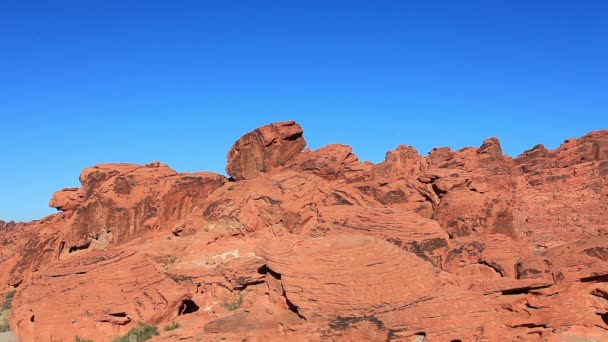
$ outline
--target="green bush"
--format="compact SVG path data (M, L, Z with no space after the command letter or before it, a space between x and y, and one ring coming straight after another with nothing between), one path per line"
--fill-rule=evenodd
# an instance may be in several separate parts
M171 331L176 329L180 327L180 324L176 322L172 322L172 323L164 327L164 331Z
M172 269L174 265L179 259L174 255L170 255L163 258L162 257L163 262L161 263L161 267L166 270Z
M11 331L10 325L8 323L7 318L10 313L14 296L16 292L15 290L11 290L5 294L5 299L0 308L0 332L7 332Z
M11 331L11 329L8 323L7 319L10 313L10 310L0 310L0 332L6 332Z
M78 336L75 337L75 342L95 342L91 339L85 339Z
M16 292L16 290L12 290L8 292L7 292L5 296L5 300L3 304L3 309L11 309L12 305L12 302Z
M230 311L234 311L237 309L241 306L243 302L243 298L242 294L239 294L237 298L232 302L225 302L224 301L223 306Z
M113 340L113 342L142 342L148 340L154 336L159 334L156 326L150 325L140 322L137 327L132 328L127 334L121 337L118 337Z

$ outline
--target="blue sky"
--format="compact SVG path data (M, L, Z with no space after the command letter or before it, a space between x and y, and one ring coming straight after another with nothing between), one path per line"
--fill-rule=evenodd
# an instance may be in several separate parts
M165 162L178 171L208 170L223 173L226 153L234 141L244 133L269 122L295 119L303 125L310 148L317 148L333 142L351 145L362 160L381 161L386 151L400 144L414 145L423 155L435 146L479 146L486 137L499 136L506 154L516 155L540 142L554 149L566 138L580 136L592 130L608 128L608 2L602 1L232 1L50 1L0 0L0 113L1 117L0 220L32 220L55 211L46 206L54 190L77 185L81 169L101 162Z

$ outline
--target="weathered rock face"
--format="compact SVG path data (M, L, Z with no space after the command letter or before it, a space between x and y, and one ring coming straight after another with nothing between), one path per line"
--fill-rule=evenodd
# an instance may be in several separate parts
M0 232L7 232L16 228L23 225L23 223L17 223L13 221L5 222L1 220L0 221Z
M432 340L464 340L519 338L522 334L515 329L511 331L502 324L520 319L518 315L500 309L501 303L494 298L453 285L450 276L441 274L429 263L386 242L375 238L355 235L335 235L330 237L275 239L261 244L256 252L265 259L272 274L267 279L267 285L273 301L287 301L292 309L311 323L326 322L323 329L324 339L348 336L362 338L361 333L347 331L362 322L372 323L369 327L375 332L376 340L399 339L411 340L419 336L425 336Z
M259 246L255 253L264 258L269 269L280 277L280 284L286 298L296 309L299 314L308 320L320 317L355 316L373 315L385 311L382 304L389 303L411 304L430 295L435 278L432 265L410 253L404 253L398 248L385 241L358 235L337 235L324 238L299 238L273 239Z
M329 180L334 180L343 179L350 182L365 180L369 178L370 168L369 164L359 162L357 156L352 153L352 148L344 145L333 144L319 149L315 151L298 154L287 166L287 168L299 171L308 172Z
M303 150L306 145L303 135L302 127L293 121L288 121L266 125L246 134L242 137L233 145L228 154L228 163L225 171L236 180L248 179L276 168L284 165L297 154Z
M590 133L579 139L568 139L556 150L547 150L540 145L522 154L517 161L524 173L524 179L532 189L517 192L519 202L515 207L514 223L525 229L526 239L535 245L540 252L555 246L592 236L604 236L606 228L606 214L608 207L606 184L608 177L608 131L599 131Z
M65 211L72 210L78 207L83 201L84 194L82 192L80 188L72 187L74 188L66 188L60 191L55 192L52 197L49 203L49 207L55 208L61 211Z
M49 204L62 212L28 224L0 222L0 283L16 290L13 313L9 320L15 333L24 341L73 341L76 335L105 342L126 332L139 321L162 326L176 320L181 328L162 332L155 340L365 340L436 341L514 340L551 341L608 340L608 191L608 131L593 132L579 139L570 139L553 151L539 145L515 158L503 155L498 138L486 139L479 148L437 148L424 158L412 147L402 145L387 153L383 163L360 162L349 146L333 144L314 151L306 150L302 129L293 121L263 126L239 138L228 154L227 170L233 181L212 173L179 174L163 164L105 164L85 169L80 176L82 187L65 189L54 194Z
M572 138L566 140L557 150L549 151L542 145L538 145L522 154L517 159L529 182L532 186L546 190L557 188L563 189L567 186L570 190L589 189L599 192L603 186L601 180L608 177L608 134L603 130L590 133L579 139Z
M54 195L50 205L63 204L60 208L71 214L70 223L75 226L66 242L68 248L78 248L102 239L108 239L114 242L126 241L133 236L163 227L179 225L193 207L210 193L224 184L225 178L220 175L205 172L186 174L179 174L163 163L151 163L143 166L132 164L108 164L98 165L84 170L80 177L82 189L65 189Z
M119 336L124 334L133 323L143 321L155 324L171 319L178 315L180 308L191 296L186 289L176 284L143 255L136 252L126 250L96 253L81 259L63 263L49 268L34 277L31 282L20 289L20 301L14 302L20 309L14 314L12 327L19 335L22 340L33 341L42 337L49 340L73 340L75 335L99 340L100 335ZM69 326L71 329L57 329L58 326Z
M123 164L102 164L84 170L80 177L82 189L64 189L54 194L49 204L65 211L58 214L22 227L19 232L24 238L18 240L11 246L12 254L6 256L7 261L6 265L11 265L9 285L15 286L42 266L65 258L69 258L82 251L104 249L113 244L119 244L150 232L165 229L179 229L184 223L187 214L210 193L223 185L226 180L223 176L207 172L187 174L178 174L163 163L152 163L147 165Z

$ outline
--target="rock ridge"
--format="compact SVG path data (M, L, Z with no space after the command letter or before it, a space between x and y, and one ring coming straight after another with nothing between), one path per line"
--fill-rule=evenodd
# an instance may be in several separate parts
M554 341L608 340L608 131L595 131L579 138L571 138L552 151L539 144L514 158L504 154L497 137L484 140L478 148L469 147L454 151L443 146L422 157L413 146L399 145L378 164L360 161L349 145L333 144L314 150L307 149L302 127L292 120L264 125L240 137L228 151L226 170L230 178L210 172L179 173L159 161L143 165L123 163L99 164L81 171L81 187L58 190L48 204L59 212L29 223L0 222L0 280L13 308L7 318L11 330L23 341L73 341L76 336L109 342L141 322L162 327L177 321L179 328L161 332L153 341L198 340L423 341L485 341L505 340Z

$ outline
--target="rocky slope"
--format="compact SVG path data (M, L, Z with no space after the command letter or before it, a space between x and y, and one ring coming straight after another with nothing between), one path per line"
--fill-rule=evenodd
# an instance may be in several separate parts
M514 159L503 154L497 138L488 139L478 148L436 148L423 158L413 147L401 146L387 153L383 163L360 162L348 145L330 145L314 151L307 150L302 129L295 121L262 126L239 139L229 151L227 169L230 179L214 173L177 173L164 164L104 164L85 169L80 176L82 187L57 191L49 203L61 212L26 224L0 222L0 280L6 293L15 290L9 324L21 341L74 341L76 336L107 342L142 322L162 327L177 321L180 327L153 337L158 341L280 340L475 341L519 340L542 341L608 340L608 131L596 131L577 139L568 139L554 151L538 145Z

